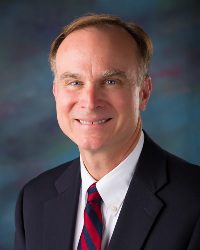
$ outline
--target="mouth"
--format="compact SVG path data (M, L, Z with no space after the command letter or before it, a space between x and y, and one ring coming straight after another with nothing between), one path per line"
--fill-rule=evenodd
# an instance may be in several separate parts
M107 119L103 119L91 121L79 119L76 119L76 122L77 120L80 124L85 125L99 125L104 124L111 120L113 118L109 118Z

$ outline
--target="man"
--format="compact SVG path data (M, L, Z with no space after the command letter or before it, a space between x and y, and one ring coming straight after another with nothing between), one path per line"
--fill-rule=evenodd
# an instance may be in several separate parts
M77 144L80 152L80 159L76 159L44 173L27 184L21 192L16 209L16 231L15 250L57 250L86 249L135 250L143 249L150 250L181 250L185 249L194 250L200 249L200 169L168 153L155 144L142 129L142 125L140 113L145 109L152 90L151 79L148 74L148 67L152 52L151 40L145 32L135 24L123 22L120 18L108 15L92 15L79 18L64 28L63 32L58 36L52 45L50 55L50 61L54 76L53 93L55 97L58 123L64 134Z

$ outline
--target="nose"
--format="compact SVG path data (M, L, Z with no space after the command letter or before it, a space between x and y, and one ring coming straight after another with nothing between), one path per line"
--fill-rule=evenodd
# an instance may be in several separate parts
M81 97L80 98L81 108L84 108L90 110L94 110L103 106L103 102L101 98L101 93L100 89L96 86L95 85L91 85L82 89Z

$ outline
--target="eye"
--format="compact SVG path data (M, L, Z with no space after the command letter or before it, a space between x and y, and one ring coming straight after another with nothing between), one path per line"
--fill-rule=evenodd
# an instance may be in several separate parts
M72 81L74 82L70 82L69 85L73 86L77 86L81 85L81 82L77 81Z
M117 80L109 79L108 79L104 82L108 85L115 85L119 82Z
M79 86L83 84L79 81L66 81L65 84L67 86Z

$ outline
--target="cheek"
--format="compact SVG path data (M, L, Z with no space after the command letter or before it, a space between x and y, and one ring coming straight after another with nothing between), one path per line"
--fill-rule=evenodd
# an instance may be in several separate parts
M130 113L131 116L139 110L139 93L138 95L137 91L133 92L131 92L131 90L128 92L122 93L119 95L115 96L115 97L113 101L114 103L115 101L115 105L114 105L118 111L124 115Z
M56 97L56 105L58 113L60 111L62 111L69 112L72 108L74 104L76 101L76 96L72 93L67 92L63 91L62 91L58 92L58 93Z

